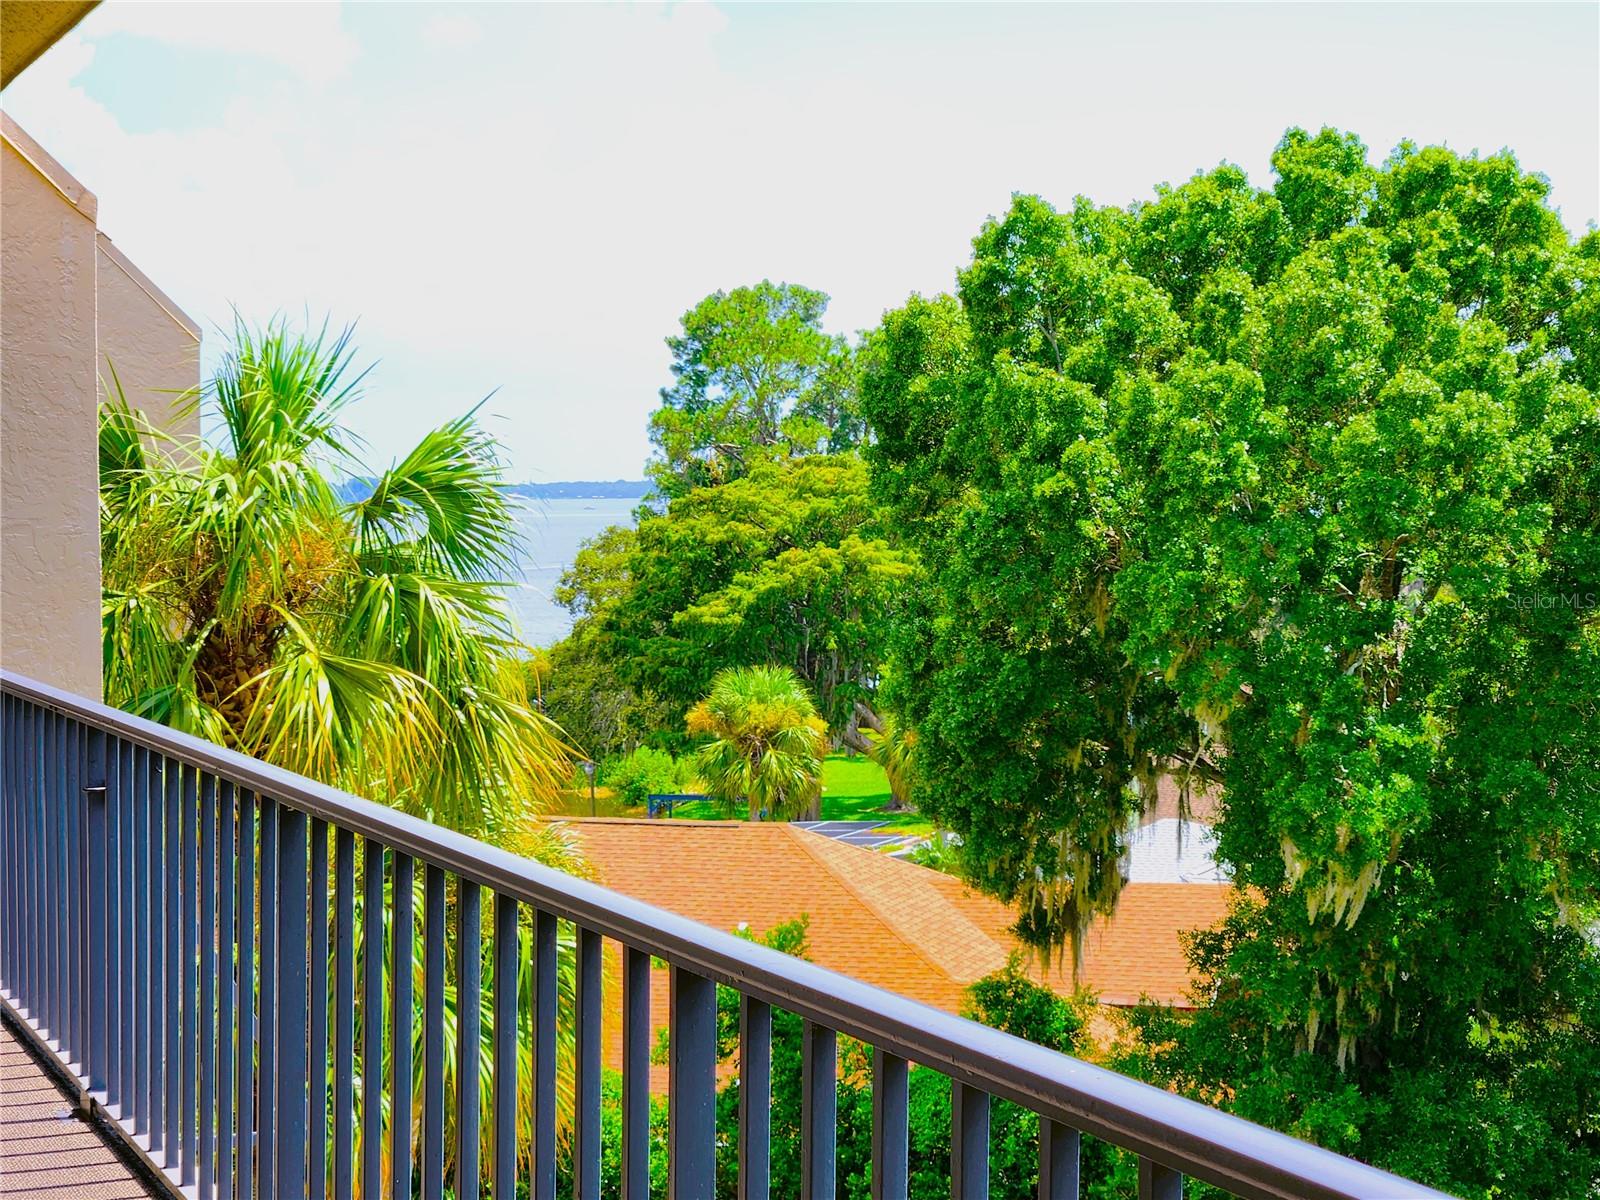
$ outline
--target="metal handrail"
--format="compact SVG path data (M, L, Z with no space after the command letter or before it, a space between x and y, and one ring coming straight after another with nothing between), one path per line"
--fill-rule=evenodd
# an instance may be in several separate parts
M980 1091L1019 1103L1054 1122L1090 1134L1176 1171L1251 1199L1406 1200L1446 1194L1128 1077L889 992L568 875L457 833L222 747L7 671L0 671L0 690L275 800L555 916L887 1052L934 1069Z

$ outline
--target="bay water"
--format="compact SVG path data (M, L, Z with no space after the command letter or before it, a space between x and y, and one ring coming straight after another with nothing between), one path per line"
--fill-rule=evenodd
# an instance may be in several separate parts
M572 565L580 545L612 525L634 525L633 511L640 502L639 498L520 498L517 519L520 547L520 573L509 598L521 638L532 646L549 646L565 637L572 624L572 616L553 599L562 574Z

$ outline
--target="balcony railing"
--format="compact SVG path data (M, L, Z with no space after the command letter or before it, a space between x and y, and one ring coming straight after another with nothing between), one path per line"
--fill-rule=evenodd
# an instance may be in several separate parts
M907 1195L908 1064L947 1074L953 1087L952 1194L958 1200L987 1196L990 1098L1000 1096L1040 1114L1040 1198L1077 1197L1080 1132L1139 1155L1141 1198L1179 1200L1186 1175L1248 1198L1432 1198L1443 1194L1227 1114L729 935L280 769L9 673L0 673L4 717L0 839L0 999L127 1144L176 1189L199 1200L221 1197L442 1197L515 1197L518 1180L518 1011L532 1010L530 1197L553 1200L556 1188L558 1016L574 1021L573 1181L578 1200L600 1196L603 940L620 942L622 1059L621 1182L625 1200L648 1200L651 959L669 965L669 1181L673 1200L710 1200L715 1191L718 984L740 993L740 1196L765 1200L769 1192L771 1030L774 1007L803 1017L802 1193L809 1198L835 1197L836 1035L847 1034L873 1047L872 1196L884 1200ZM417 927L413 883L422 877L423 994L418 1004L409 970L384 971L382 954L356 954L389 938L394 963L409 963ZM478 1015L486 960L491 970L489 1104L480 1112ZM557 995L558 921L575 927L576 995L566 1006ZM452 1095L446 1088L446 982L453 984L461 1017ZM412 1122L383 1115L413 1112L413 1023L421 1022L420 1145L412 1145ZM532 996L518 996L519 922L532 921ZM448 920L457 927L455 962L447 962Z

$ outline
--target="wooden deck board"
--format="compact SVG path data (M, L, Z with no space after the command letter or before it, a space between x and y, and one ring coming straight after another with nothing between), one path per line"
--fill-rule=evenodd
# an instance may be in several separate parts
M0 1197L42 1200L144 1200L155 1195L103 1139L95 1127L74 1112L70 1101L24 1046L7 1022L0 1021Z

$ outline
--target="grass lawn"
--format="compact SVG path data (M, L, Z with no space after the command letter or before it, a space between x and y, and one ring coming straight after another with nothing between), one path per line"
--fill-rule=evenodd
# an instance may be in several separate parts
M890 822L889 831L911 833L930 833L933 827L930 821L916 813L895 813L886 810L892 796L882 767L861 756L851 757L840 753L828 756L824 764L821 814L824 820L878 820ZM674 817L693 819L718 819L724 815L717 806L704 801L676 806ZM742 818L746 815L742 806L734 814Z

